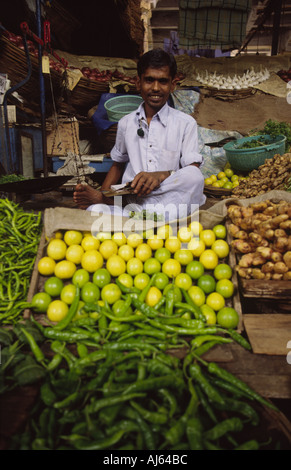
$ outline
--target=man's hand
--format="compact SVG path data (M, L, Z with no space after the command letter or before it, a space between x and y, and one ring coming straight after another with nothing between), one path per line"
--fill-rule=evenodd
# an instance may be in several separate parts
M134 188L134 193L140 196L144 196L149 194L161 184L166 178L170 176L170 171L158 171L156 172L141 172L136 175L131 184L131 187Z

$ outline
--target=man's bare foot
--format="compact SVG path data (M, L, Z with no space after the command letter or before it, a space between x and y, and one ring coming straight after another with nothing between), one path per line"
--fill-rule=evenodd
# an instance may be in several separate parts
M103 195L100 191L95 189L88 185L80 184L78 184L75 189L74 193L73 194L73 199L80 209L86 209L91 205L93 204L106 203L106 202L103 197Z

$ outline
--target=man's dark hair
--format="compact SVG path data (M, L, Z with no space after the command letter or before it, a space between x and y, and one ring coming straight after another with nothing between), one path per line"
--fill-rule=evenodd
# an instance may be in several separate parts
M170 74L173 79L177 72L177 66L176 61L173 55L168 53L161 48L157 48L149 51L142 55L138 62L137 66L137 70L139 77L149 68L160 68L166 66L168 66L170 70Z

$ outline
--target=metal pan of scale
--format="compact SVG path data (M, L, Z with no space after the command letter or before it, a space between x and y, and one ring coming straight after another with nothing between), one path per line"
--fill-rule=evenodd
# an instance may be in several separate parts
M19 194L28 194L43 193L51 191L57 189L74 176L71 175L59 175L61 176L56 176L36 178L1 184L0 185L0 192L14 193Z

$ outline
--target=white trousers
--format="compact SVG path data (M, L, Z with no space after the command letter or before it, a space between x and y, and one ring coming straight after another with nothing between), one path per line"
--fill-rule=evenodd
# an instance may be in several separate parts
M207 197L203 194L204 184L204 178L199 168L192 166L187 166L179 170L164 180L158 188L153 191L147 196L143 197L139 197L132 195L124 196L122 202L119 196L112 206L101 204L95 204L88 207L87 210L102 213L108 213L114 215L119 215L128 216L131 211L140 211L145 210L150 213L155 213L163 216L165 221L171 221L187 217L194 212L205 203Z

